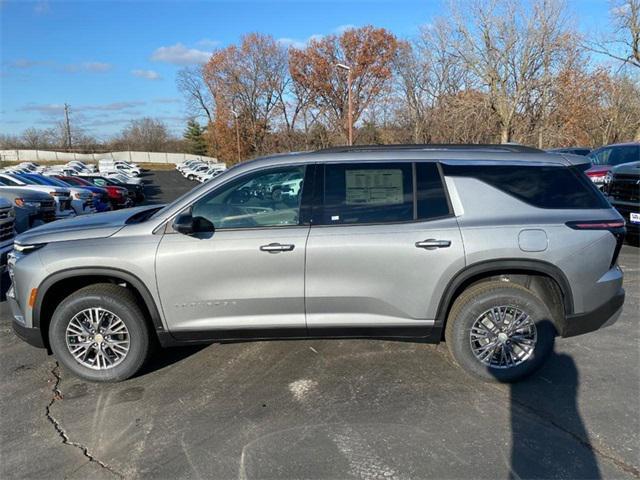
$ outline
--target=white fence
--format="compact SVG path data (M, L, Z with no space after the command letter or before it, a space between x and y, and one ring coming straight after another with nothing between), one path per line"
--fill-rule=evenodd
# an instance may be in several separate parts
M144 152L127 151L87 154L73 153L39 150L0 150L0 160L5 161L18 162L22 162L26 161L30 162L51 161L63 163L73 160L79 160L85 162L96 162L102 159L109 159L139 163L155 163L178 164L191 159L196 159L206 161L217 162L217 159L211 157L180 153Z

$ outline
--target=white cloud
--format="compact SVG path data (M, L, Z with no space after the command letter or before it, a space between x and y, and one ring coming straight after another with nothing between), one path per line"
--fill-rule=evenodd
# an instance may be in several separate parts
M153 70L136 69L131 71L132 75L137 77L142 78L149 80L158 80L162 78L160 74L157 72Z
M200 39L202 40L197 41L195 45L200 47L205 48L211 49L219 46L221 43L220 41L206 38Z
M35 14L39 15L43 15L48 13L51 11L50 4L48 0L41 0L37 2L36 2L33 9Z
M89 72L100 73L106 72L112 69L112 65L108 63L100 62L86 62L82 64L82 69Z
M171 46L161 47L157 49L152 53L151 60L161 62L170 63L176 65L185 65L202 64L207 62L211 56L211 52L201 50L193 48L187 48L183 43L178 43Z
M25 58L21 58L10 62L7 64L11 67L19 69L29 69L37 67L46 67L71 73L85 72L92 73L103 73L112 69L113 65L109 63L95 61L91 61L79 63L67 64L60 64L53 61L43 60L34 60Z
M279 44L288 47L293 47L297 49L301 49L306 47L308 43L314 40L321 40L325 36L321 34L314 34L303 40L286 37L280 38L276 40Z
M335 33L340 34L344 33L344 32L358 28L356 25L350 24L345 24L337 27L334 30Z
M85 112L98 111L102 112L107 111L113 112L120 111L128 111L140 106L146 105L146 101L121 101L104 104L75 105L71 104L72 111L77 112ZM45 115L49 115L53 116L61 114L64 110L64 104L40 104L30 103L20 108L19 111L24 111L37 112Z

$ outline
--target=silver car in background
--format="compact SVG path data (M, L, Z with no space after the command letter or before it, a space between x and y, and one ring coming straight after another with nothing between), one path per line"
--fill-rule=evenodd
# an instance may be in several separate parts
M8 263L12 282L8 297L17 334L33 345L48 348L65 367L82 378L95 381L118 381L134 375L146 361L154 341L164 346L245 338L388 338L434 342L445 341L457 365L485 380L516 381L538 369L553 350L555 336L570 337L612 324L620 314L624 300L623 273L616 263L624 235L624 221L583 172L590 165L584 156L553 154L515 145L472 146L413 146L349 147L313 152L272 156L239 164L161 209L156 206L93 215L36 228L18 237Z

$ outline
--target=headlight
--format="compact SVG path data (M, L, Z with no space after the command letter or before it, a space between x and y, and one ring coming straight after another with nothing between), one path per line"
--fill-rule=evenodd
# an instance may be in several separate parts
M604 175L600 175L602 176L591 176L590 178L592 181L593 182L597 184L602 184L606 182L606 176Z
M604 183L608 184L609 183L611 182L613 178L613 174L610 172L608 172L604 178Z
M73 194L74 198L78 199L82 199L82 195L79 193L75 193Z
M40 208L41 204L40 202L36 201L31 201L26 199L20 198L16 198L14 201L17 206L22 208L23 207Z
M14 247L13 247L15 251L24 255L25 255L32 252L37 250L45 246L46 244L47 243L37 244L24 244L14 243Z

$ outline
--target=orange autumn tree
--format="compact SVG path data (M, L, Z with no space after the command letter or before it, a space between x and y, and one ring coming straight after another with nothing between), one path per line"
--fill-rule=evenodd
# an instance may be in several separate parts
M242 159L264 153L265 140L275 118L279 113L279 103L288 79L286 50L270 36L258 33L243 36L239 45L231 45L213 52L212 56L203 69L204 80L213 98L215 116L209 129L216 155L224 161L235 163L237 159L235 116L237 116Z
M364 112L383 91L392 77L392 63L399 47L398 39L384 28L375 28L371 25L347 30L340 35L331 35L310 41L303 49L291 48L289 52L289 68L292 80L303 89L309 91L317 108L325 113L330 124L337 130L341 130L346 137L348 130L348 102L347 73L343 71L336 71L336 64L345 64L351 67L352 83L353 123L355 124Z

